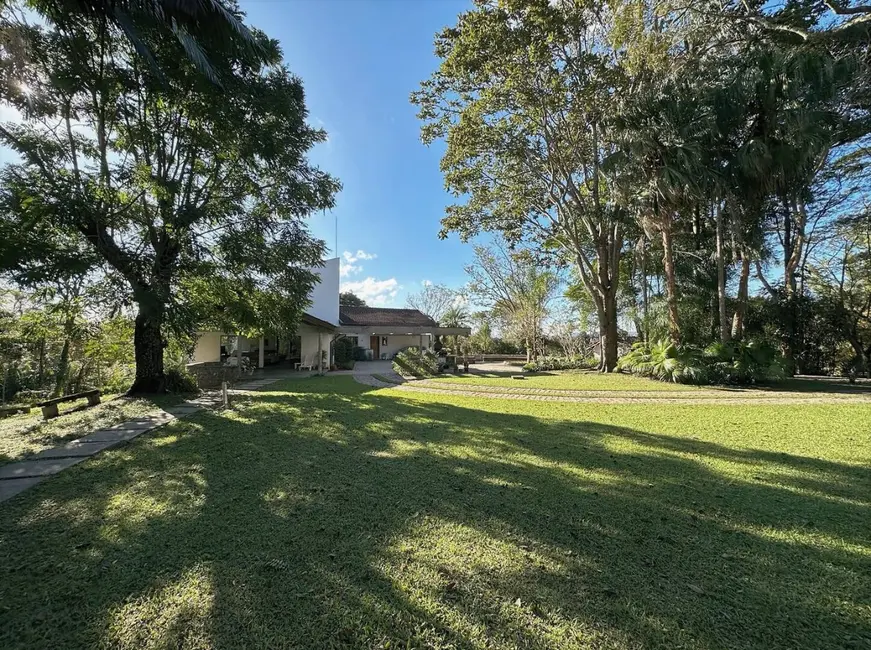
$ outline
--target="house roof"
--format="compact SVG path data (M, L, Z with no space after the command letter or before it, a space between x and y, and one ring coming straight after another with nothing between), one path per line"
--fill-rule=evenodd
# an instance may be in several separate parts
M307 313L303 313L301 317L301 322L312 326L330 330L333 330L337 327L333 324L311 315Z
M340 306L340 324L344 326L384 326L407 327L437 327L437 323L430 317L415 309L406 309L384 308Z

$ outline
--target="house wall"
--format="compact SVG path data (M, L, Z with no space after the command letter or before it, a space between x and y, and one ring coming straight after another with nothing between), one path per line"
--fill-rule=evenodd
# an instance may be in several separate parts
M313 267L308 270L319 275L320 279L314 286L308 297L312 304L304 310L310 315L333 324L339 324L339 297L340 283L339 258L325 260L322 267Z
M380 354L386 353L388 359L392 358L398 352L407 347L420 347L420 335L393 335L377 334L380 339L387 338L387 345L380 345ZM368 331L358 334L352 334L352 336L358 336L358 345L367 349L371 349L370 344L372 333ZM432 343L430 335L423 335L424 349L432 349Z
M220 350L221 332L204 332L199 334L191 358L191 362L195 363L216 362L220 361Z
M317 355L319 348L318 337L320 333L322 344L322 349L329 353L330 337L329 333L322 333L318 330L310 326L304 325L300 325L297 330L297 333L300 337L300 346L302 360L306 361L311 355L315 362L315 367L317 367Z

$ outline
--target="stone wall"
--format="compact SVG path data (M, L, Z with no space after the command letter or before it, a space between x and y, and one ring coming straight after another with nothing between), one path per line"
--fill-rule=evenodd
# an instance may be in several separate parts
M201 388L219 388L224 380L231 384L238 381L241 375L240 368L233 366L226 366L219 362L204 362L200 363L193 363L186 366L187 370L197 377L198 386Z

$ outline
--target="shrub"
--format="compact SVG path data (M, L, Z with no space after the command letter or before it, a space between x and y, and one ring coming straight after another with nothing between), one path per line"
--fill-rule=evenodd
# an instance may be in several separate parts
M393 363L393 367L394 371L403 376L420 378L433 376L439 373L439 365L438 358L432 351L426 351L422 353L417 347L412 347L401 351L394 356Z
M677 383L700 384L709 382L708 368L700 350L691 346L678 346L666 340L651 344L643 343L635 343L629 352L618 360L618 368L639 376Z
M779 351L766 341L743 341L724 344L717 342L705 349L705 358L708 363L711 383L732 384L752 384L782 379L785 374L785 366L783 358Z
M618 361L618 369L645 377L678 383L705 384L750 384L775 380L784 377L784 364L780 353L768 343L755 341L724 344L714 343L703 351L691 346L675 345L668 341L660 341L652 344L637 343Z
M48 399L51 391L47 390L24 389L26 390L20 390L15 396L15 401L20 404L33 404Z
M352 340L346 337L340 337L334 343L334 357L336 366L341 369L353 369L354 365L354 345Z
M523 370L527 372L535 372L561 370L590 369L596 367L598 361L593 358L571 357L542 357L534 361L529 362L523 365Z
M192 374L186 370L181 368L170 368L165 372L166 380L166 387L168 392L181 394L198 392L197 378Z

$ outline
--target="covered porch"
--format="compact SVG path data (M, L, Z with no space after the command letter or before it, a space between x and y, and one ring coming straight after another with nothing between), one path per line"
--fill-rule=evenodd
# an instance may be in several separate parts
M372 360L390 360L401 350L411 347L417 347L422 350L433 350L435 336L471 336L471 329L466 327L409 326L410 325L369 325L355 326L343 325L338 328L338 332L345 336L356 340L356 345L372 351Z
M216 385L225 380L233 381L244 372L249 373L256 369L293 370L322 373L330 367L330 343L337 326L305 313L294 331L281 334L264 333L257 336L247 336L236 333L215 330L199 332L186 368L198 377L201 386Z

